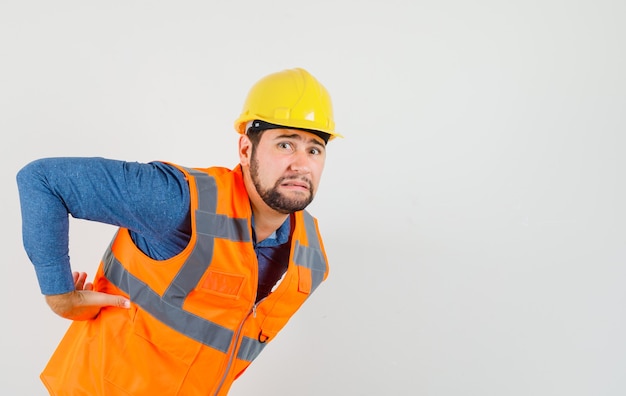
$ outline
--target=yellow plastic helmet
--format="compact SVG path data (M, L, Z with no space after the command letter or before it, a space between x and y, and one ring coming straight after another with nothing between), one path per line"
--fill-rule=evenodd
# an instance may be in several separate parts
M234 125L238 133L246 134L246 123L255 120L260 120L272 124L291 128L318 131L330 135L329 140L342 135L336 133L331 99L325 87L308 72L301 68L294 68L267 75L260 80L250 89L241 113Z

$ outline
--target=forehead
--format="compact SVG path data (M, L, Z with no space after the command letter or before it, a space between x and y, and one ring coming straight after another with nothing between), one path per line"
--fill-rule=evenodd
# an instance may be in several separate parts
M278 129L269 129L264 131L262 138L268 141L271 140L283 138L287 138L296 140L300 140L306 142L317 143L325 146L324 140L315 134L313 133L297 129L285 128Z

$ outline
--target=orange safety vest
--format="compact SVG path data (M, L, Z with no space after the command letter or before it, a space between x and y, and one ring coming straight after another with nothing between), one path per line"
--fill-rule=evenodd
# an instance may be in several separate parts
M249 365L284 326L290 318L328 275L328 264L316 220L305 211L296 212L292 217L291 249L288 269L282 281L270 295L255 305L258 278L258 262L252 245L251 210L239 165L233 170L223 168L191 169L179 168L187 175L191 195L191 238L187 247L175 257L161 261L150 259L133 244L128 229L120 228L103 258L94 281L94 290L127 296L131 301L131 309L107 307L93 320L73 322L41 375L41 379L52 395L91 396L226 395L233 382Z

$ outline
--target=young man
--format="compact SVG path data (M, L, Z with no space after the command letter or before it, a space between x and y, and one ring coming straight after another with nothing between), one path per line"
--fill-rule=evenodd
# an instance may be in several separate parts
M324 166L327 141L339 135L335 132L331 101L326 89L304 69L291 69L265 76L252 87L235 127L240 134L239 149L240 164L232 170L220 167L196 169L160 162L144 164L96 158L51 158L36 160L20 170L17 177L22 212L24 246L36 270L40 288L53 312L74 321L40 377L52 395L223 395L329 273L327 261L316 220L304 210L315 195ZM85 273L72 272L68 255L68 216L120 226L105 254L93 282L87 282Z

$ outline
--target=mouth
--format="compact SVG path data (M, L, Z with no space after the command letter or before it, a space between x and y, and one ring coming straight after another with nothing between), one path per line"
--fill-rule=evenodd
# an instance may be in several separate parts
M289 189L300 190L310 191L312 187L310 182L308 180L288 179L283 181L280 183L281 187L285 187Z

